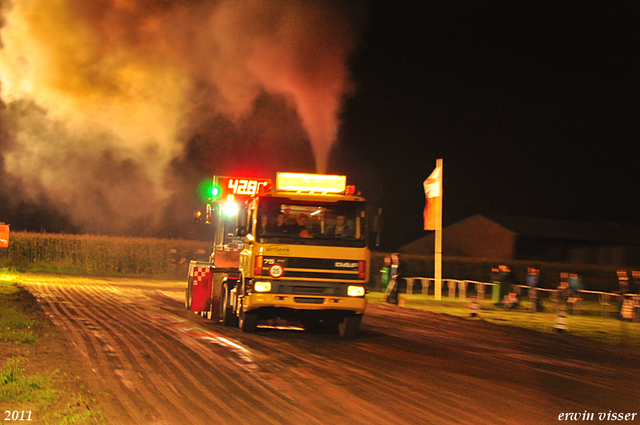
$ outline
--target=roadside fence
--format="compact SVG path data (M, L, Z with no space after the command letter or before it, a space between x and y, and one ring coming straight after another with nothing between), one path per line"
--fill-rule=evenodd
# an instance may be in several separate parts
M616 306L622 318L629 320L640 321L640 294L625 294L624 296L619 293L587 290L579 290L567 299L567 304L571 312L583 314L582 301L598 302L602 309L602 315L608 317L611 313L611 305ZM446 295L451 299L468 299L472 296L476 296L479 301L485 300L489 292L491 301L496 302L501 301L495 296L499 294L499 284L495 283L466 280L448 279L442 278L443 296L447 288ZM513 285L512 287L519 296L525 296L532 300L540 298L546 298L558 304L560 298L558 289L534 288L524 285ZM407 295L413 295L415 291L426 296L433 295L434 278L422 277L405 277Z

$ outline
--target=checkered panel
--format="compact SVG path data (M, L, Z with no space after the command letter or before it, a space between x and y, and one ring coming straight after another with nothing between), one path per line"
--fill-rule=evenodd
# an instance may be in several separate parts
M193 285L196 286L204 282L209 280L210 278L211 273L210 272L209 267L194 267L193 272Z

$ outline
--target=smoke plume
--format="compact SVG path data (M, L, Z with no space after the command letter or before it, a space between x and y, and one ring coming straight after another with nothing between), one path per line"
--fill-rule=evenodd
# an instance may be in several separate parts
M222 160L205 155L207 151L226 154L229 161L240 146L248 162L256 161L255 152L265 153L270 149L312 148L318 173L326 170L328 153L336 137L341 103L351 90L347 61L357 42L352 10L337 2L278 1L258 0L237 1L159 0L16 0L2 2L3 26L1 30L0 71L1 96L4 103L0 152L2 171L22 180L21 196L35 200L43 194L85 231L108 233L126 233L158 220L158 207L169 202L167 191L194 190L169 182L201 152L210 161ZM200 171L220 170L220 164L202 163ZM183 180L191 184L192 176Z

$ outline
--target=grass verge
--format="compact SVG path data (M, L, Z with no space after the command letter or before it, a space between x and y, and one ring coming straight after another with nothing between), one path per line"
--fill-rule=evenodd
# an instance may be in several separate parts
M581 311L568 315L567 322L568 332L574 335L612 344L621 344L640 347L640 323L618 320L615 306L604 307L596 302L582 302ZM479 319L495 324L526 328L542 332L553 332L557 317L558 305L551 300L543 300L544 312L529 312L529 305L528 301L523 301L517 310L508 310L495 306L492 302L485 300L480 303L481 307ZM417 309L454 316L470 318L469 301L444 297L440 301L436 301L433 296L400 294L399 303L401 307ZM374 292L367 294L367 301L373 303L383 303L383 293Z
M89 392L85 390L81 378L71 373L74 360L69 355L70 348L58 333L37 302L26 290L20 288L10 276L0 271L0 414L3 421L23 421L35 424L67 425L100 424L105 423L103 415L95 406L95 401Z

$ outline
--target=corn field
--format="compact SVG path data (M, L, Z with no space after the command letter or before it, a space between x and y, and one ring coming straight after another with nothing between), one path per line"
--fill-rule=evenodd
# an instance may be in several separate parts
M11 232L9 248L0 249L0 266L11 266L21 269L28 269L101 274L135 274L165 276L175 276L177 267L187 264L190 259L207 260L211 249L211 242L145 238L134 238L88 235L72 235L22 232Z
M13 267L21 271L25 270L114 275L145 275L161 277L186 277L189 259L208 261L212 242L146 238L134 238L88 235L73 235L19 232L11 232L9 248L0 248L0 267ZM579 273L584 279L585 289L608 291L616 290L618 286L615 267L558 264L523 261L486 260L469 258L445 258L443 262L445 278L488 281L491 268L503 263L510 265L516 284L524 284L527 267L534 266L541 270L540 288L554 288L558 286L560 270ZM433 258L413 255L402 255L408 276L433 276ZM379 285L380 273L384 257L389 254L372 252L370 268L372 286Z

